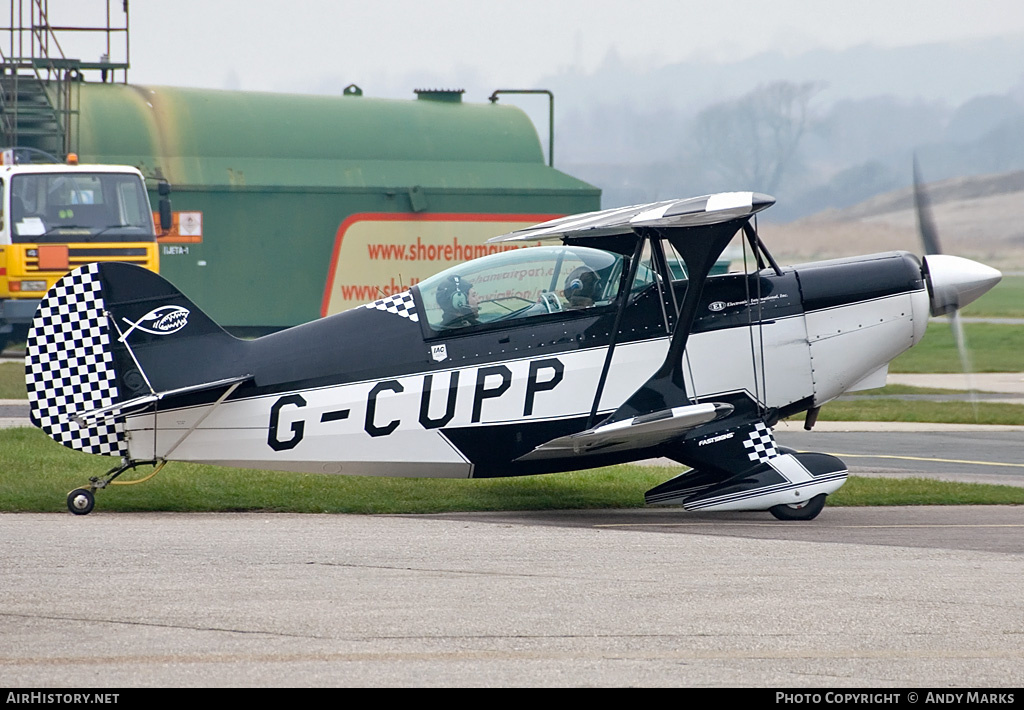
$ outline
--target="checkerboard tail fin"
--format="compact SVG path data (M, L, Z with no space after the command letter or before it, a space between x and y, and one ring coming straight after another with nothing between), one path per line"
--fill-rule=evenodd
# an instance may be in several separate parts
M245 343L230 336L165 279L137 266L120 263L91 263L65 275L42 299L30 328L26 353L26 378L31 420L51 437L65 446L89 453L119 456L128 455L123 416L117 405L162 393L239 376L245 368ZM93 412L110 412L111 416L82 418Z
M76 450L102 455L124 455L127 449L122 420L107 421L85 428L79 426L70 418L78 411L112 405L120 399L117 377L111 343L113 339L107 318L99 264L90 264L72 271L55 284L41 301L29 332L26 353L26 382L32 422L57 442Z

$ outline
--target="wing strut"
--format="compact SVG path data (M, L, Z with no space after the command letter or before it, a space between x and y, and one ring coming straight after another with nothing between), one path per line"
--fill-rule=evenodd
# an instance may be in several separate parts
M620 303L616 312L610 337L610 341L587 423L587 429L592 428L596 422L597 413L606 383L620 330L621 320L631 298L631 286L636 277L643 251L644 239L638 239L635 246L633 256L623 285L620 289Z
M621 315L628 304L628 289L624 294L588 421L588 430L546 442L518 460L626 451L661 446L677 439L681 435L732 415L734 406L720 402L696 404L686 391L683 356L709 272L737 231L746 227L753 215L775 203L771 197L754 193L723 193L704 197L616 209L564 218L490 240L497 241L556 239L572 242L633 233L639 238L629 273L635 274L645 240L650 240L662 310L671 305L673 318L663 315L672 332L666 357L656 372L609 416L595 426L594 422L608 374ZM676 298L662 240L667 240L685 264L689 281L681 303ZM668 296L660 291L663 283L672 292Z
M209 407L192 425L166 452L164 452L161 458L167 460L171 455L185 440L194 431L215 411L219 408L222 403L246 380L250 378L234 381L215 402L212 407ZM154 446L157 428L154 422Z
M686 264L688 276L687 288L673 329L669 347L664 361L654 375L608 418L601 425L605 425L650 413L687 406L693 403L685 388L683 356L697 311L705 282L711 269L738 229L748 222L751 215L747 214L740 217L715 223L685 228L641 228L641 236L653 239L667 239Z
M778 264L764 245L753 225L748 221L743 227L744 233L757 259L759 269L765 268L762 258L762 255L766 258L777 276L783 276L782 271Z

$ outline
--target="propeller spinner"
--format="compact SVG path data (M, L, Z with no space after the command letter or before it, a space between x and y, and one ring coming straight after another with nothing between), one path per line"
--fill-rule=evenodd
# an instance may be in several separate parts
M915 155L913 163L914 196L919 230L924 249L924 271L930 296L930 311L932 316L948 314L955 319L957 311L981 296L997 284L1002 278L1001 272L985 265L965 258L943 254L931 210L930 203L921 178L918 162Z
M1000 271L972 260L955 256L939 254L929 254L924 257L924 268L931 304L930 312L932 316L952 314L981 296L997 284L1003 278Z

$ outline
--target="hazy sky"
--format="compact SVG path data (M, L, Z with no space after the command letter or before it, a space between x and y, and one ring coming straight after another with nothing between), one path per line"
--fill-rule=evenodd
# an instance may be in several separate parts
M369 95L409 96L412 89L424 86L510 88L532 87L545 76L571 67L590 73L614 54L628 65L651 68L688 59L720 60L740 58L771 49L792 53L818 47L843 48L866 43L893 46L1024 33L1024 0L680 0L389 0L385 3L359 0L131 0L131 83L275 91L337 91L350 82L360 83ZM106 0L49 0L52 24L102 20ZM68 55L89 59L90 48L69 48ZM122 19L120 0L110 2L116 23ZM470 96L468 100L483 101L486 95Z

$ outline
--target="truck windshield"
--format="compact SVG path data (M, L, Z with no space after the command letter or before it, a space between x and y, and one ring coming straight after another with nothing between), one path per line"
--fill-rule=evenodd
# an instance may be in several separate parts
M11 236L14 243L37 242L153 241L155 237L152 216L146 192L139 176L128 173L43 173L14 175L11 180Z

